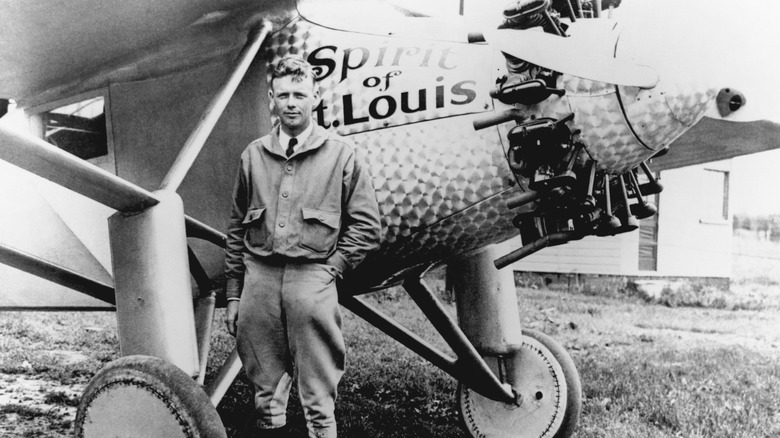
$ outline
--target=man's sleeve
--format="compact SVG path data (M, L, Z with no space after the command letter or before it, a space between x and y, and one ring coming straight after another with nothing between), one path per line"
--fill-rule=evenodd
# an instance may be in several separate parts
M226 239L226 257L225 262L227 282L226 287L226 295L228 299L233 298L239 298L241 294L243 278L245 267L243 262L244 242L244 235L245 231L242 223L246 214L247 204L247 191L246 176L243 170L243 161L239 167L238 173L233 191L232 204Z
M381 236L381 227L379 211L375 193L363 154L356 148L345 168L343 181L345 197L342 212L342 230L338 240L336 252L329 258L328 263L338 268L342 274L356 267L366 256L369 252L378 248Z

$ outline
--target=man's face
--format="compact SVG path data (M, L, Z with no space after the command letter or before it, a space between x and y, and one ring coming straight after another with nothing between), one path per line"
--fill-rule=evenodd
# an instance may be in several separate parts
M312 111L319 98L319 92L315 87L312 79L306 78L297 82L292 75L273 79L269 93L272 103L272 113L280 118L282 127L288 135L295 136L303 132L311 121Z

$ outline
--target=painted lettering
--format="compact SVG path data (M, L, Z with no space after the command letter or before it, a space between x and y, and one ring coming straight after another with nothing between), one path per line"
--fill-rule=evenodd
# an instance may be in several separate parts
M437 109L445 107L444 106L444 89L443 85L437 85L436 88L436 107ZM441 82L444 78L440 76L436 78L436 82Z
M387 73L385 76L385 84L384 88L382 88L378 91L385 91L389 89L390 85L390 79L391 77L395 77L403 73L397 69L396 71L392 71Z
M370 102L369 107L369 114L372 118L377 119L384 119L392 115L396 111L397 105L396 101L390 96L380 96ZM381 102L386 102L384 114L379 113L379 107Z
M468 84L474 86L476 85L476 81L471 80L467 80L456 83L452 88L451 91L453 95L457 96L461 96L466 97L462 100L458 101L454 99L449 100L451 103L457 105L464 105L469 103L475 100L477 95L475 90L470 88L464 88L464 85Z
M417 47L408 48L400 47L396 50L396 54L393 61L392 66L398 66L403 55L412 56L417 55L421 50Z
M325 111L328 107L324 102L324 100L320 100L319 104L313 110L316 116L319 125L325 128L329 128L330 126L325 120ZM335 127L335 121L334 124Z
M363 123L368 122L369 118L368 116L360 117L355 117L353 112L352 94L347 94L342 97L344 116L344 125L350 125L358 123Z
M336 69L336 62L332 57L322 58L319 57L320 52L327 50L332 51L334 56L337 49L337 46L323 46L311 52L307 58L307 60L312 66L318 81L320 81L328 77Z
M366 78L363 82L364 87L372 88L377 86L380 84L381 80L380 78L374 76Z
M456 66L454 65L450 67L447 66L446 63L448 57L452 52L452 47L448 47L442 51L442 55L438 64L440 68L450 70L455 68Z
M384 59L387 48L388 47L384 46L379 49L379 53L377 59L377 61L375 65L376 67L383 66Z
M369 57L370 53L368 49L363 47L357 47L355 48L349 48L344 50L342 69L341 77L340 82L347 78L349 70L355 70L365 65ZM360 59L357 65L350 64L351 54L356 51L361 51Z
M401 92L401 111L407 114L426 110L426 94L427 94L425 89L419 89L418 92L418 103L416 108L412 109L409 103L409 92Z
M433 50L432 48L428 48L426 51L421 64L421 67L426 67L430 66L428 64L431 56L433 52Z

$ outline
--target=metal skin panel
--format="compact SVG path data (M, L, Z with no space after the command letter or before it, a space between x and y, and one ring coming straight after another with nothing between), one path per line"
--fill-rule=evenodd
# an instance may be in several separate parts
M339 134L344 135L488 110L492 106L488 92L490 85L490 71L484 67L491 61L490 52L485 47L459 43L417 40L350 33L328 29L299 18L270 37L267 56L272 66L287 54L299 54L314 66L318 79L322 102L314 112L319 124L326 128L334 128Z
M635 133L648 148L656 151L668 146L676 139L701 119L712 102L715 96L715 89L691 84L661 84L653 89L644 90L633 87L618 87L621 100L626 117Z
M502 242L518 234L511 221L514 214L507 206L507 200L520 189L513 188L496 195L444 219L427 228L419 230L408 237L392 243L384 242L380 250L369 257L350 278L359 287L353 288L349 287L344 289L354 293L366 292L360 287L369 286L385 287L399 282L409 275L419 274L431 266L453 257L490 244Z
M489 96L491 51L484 46L442 42L424 42L335 31L298 19L270 37L267 57L272 65L288 53L299 54L313 63L319 76L322 104L314 113L321 125L351 138L366 154L382 216L383 239L381 248L362 264L353 278L361 278L361 286L385 285L402 279L409 269L425 266L490 243L504 240L516 234L505 201L505 192L517 190L496 130L475 131L469 113L484 112L492 107ZM389 99L395 100L396 110L385 117ZM426 97L424 109L420 103L420 96Z
M353 277L362 286L388 285L401 280L407 274L477 248L513 237L517 232L511 221L515 214L506 207L506 198L522 188L513 185L515 177L506 165L506 134L514 125L513 121L494 128L475 131L471 124L474 118L465 114L507 109L501 102L491 102L488 93L497 78L504 74L504 55L488 46L435 41L421 42L401 38L350 33L324 28L299 17L270 37L266 58L273 64L287 54L299 54L315 66L323 101L313 112L320 125L350 137L367 154L383 221L383 241L380 250L370 256ZM560 119L572 113L576 114L569 127L582 131L580 139L601 170L622 175L654 154L664 143L640 141L628 120L641 120L657 117L667 106L663 100L642 98L645 89L626 105L619 87L562 74L557 83L567 93L528 107L517 105L531 117L549 117ZM660 125L649 139L671 140L691 106L702 104L706 99L694 96L692 101L676 99L676 123Z
M591 157L598 162L598 168L614 174L625 173L651 157L658 151L666 147L701 119L715 97L715 90L694 85L673 85L661 84L655 88L647 90L631 87L618 87L562 74L557 84L567 92L562 98L553 96L538 104L528 107L518 106L528 111L529 117L549 117L559 119L570 113L576 114L570 126L581 131L581 139ZM500 128L502 141L515 123L504 123ZM503 105L496 103L497 111L508 107Z
M581 138L589 154L598 164L598 168L614 174L622 174L635 167L655 152L643 145L635 136L622 113L622 109L617 94L612 94L599 97L570 97L571 105L576 108L575 118L571 125L582 131Z
M578 129L582 132L580 138L590 156L598 162L598 168L617 174L624 173L654 153L637 139L623 115L620 103L615 86L566 75L562 75L559 82L567 94L561 99L567 102L571 112L576 115L570 125L574 129ZM550 106L549 99L539 105L540 116L562 118L561 110Z
M471 124L472 116L461 116L462 123L453 123L453 119L440 120L357 134L350 138L366 151L380 208L384 236L381 248L361 265L360 271L366 274L360 283L370 283L390 277L384 284L400 281L409 270L434 263L490 243L500 242L513 236L518 232L511 222L513 215L506 206L507 195L517 190L495 130L474 131Z
M362 147L367 156L383 220L384 239L387 244L395 243L400 238L409 237L420 229L438 222L508 188L513 178L495 133L474 131L470 122L472 118L464 115L461 123L453 123L452 119L432 121L422 124L412 124L394 128L357 134L350 138Z
M521 105L517 107L527 110L529 116L538 118L547 117L559 119L571 113L576 115L569 125L572 129L581 130L580 138L590 156L598 162L598 168L616 174L624 173L637 165L652 155L654 151L646 147L638 140L624 116L615 86L567 75L561 75L558 81L558 86L567 92L563 97L552 96L543 102L527 107ZM507 148L506 137L510 129L515 126L514 121L500 125L501 138Z

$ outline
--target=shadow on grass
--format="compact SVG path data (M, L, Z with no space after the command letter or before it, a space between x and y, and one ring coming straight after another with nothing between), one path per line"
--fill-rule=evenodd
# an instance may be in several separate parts
M336 415L341 438L391 438L407 437L454 438L469 436L461 429L455 403L456 381L349 312L344 312L344 333L347 350L347 369L339 385L339 394L336 405ZM249 382L242 371L225 396L218 409L230 438L239 437L238 433L252 413L251 405L252 393ZM416 310L408 300L399 300L377 297L388 302L385 310L411 329L446 351L444 344L424 326L428 323L415 315ZM288 423L292 438L306 438L306 428L295 384L293 385L288 408ZM218 366L234 345L234 339L220 329L215 335L207 379L216 374Z
M393 386L383 387L375 381L384 370L374 367L363 372L347 372L341 383L336 412L340 437L467 437L460 428L454 404L455 383L445 375L425 383L417 382L412 379L390 378ZM218 410L230 438L239 437L238 433L252 414L251 403L252 396L248 381L242 376L231 386ZM303 438L307 436L305 423L297 393L294 385L288 408L288 425L291 438Z

